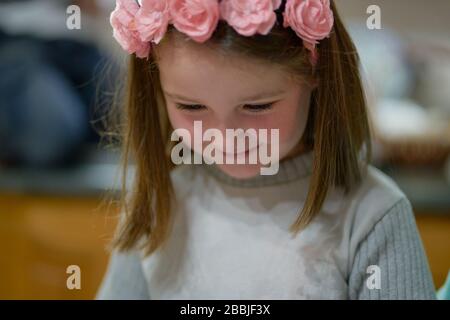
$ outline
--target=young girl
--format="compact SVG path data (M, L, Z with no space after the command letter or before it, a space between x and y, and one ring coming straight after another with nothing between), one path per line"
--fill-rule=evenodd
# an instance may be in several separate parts
M115 38L130 55L126 101L124 134L125 160L132 154L136 168L133 189L123 191L123 214L113 245L112 257L97 298L107 299L435 299L435 293L427 261L415 222L410 202L392 180L370 165L370 136L365 100L358 69L358 54L331 0L141 0L119 0L111 18ZM194 121L200 121L204 130L215 129L222 134L228 129L278 129L278 141L268 144L279 153L278 171L271 175L261 175L262 163L225 163L175 164L173 131L181 128L195 137ZM216 142L216 153L229 157L228 140ZM207 142L182 141L197 155ZM248 158L252 150L239 153L231 150L231 159L241 154Z

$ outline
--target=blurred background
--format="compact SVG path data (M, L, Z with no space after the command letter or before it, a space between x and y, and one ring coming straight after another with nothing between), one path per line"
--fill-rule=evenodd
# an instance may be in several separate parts
M112 0L82 0L74 1L52 0L0 0L0 299L93 299L108 262L106 246L115 228L117 207L105 205L105 194L117 195L120 179L118 168L120 154L116 150L105 146L98 132L110 110L116 82L120 80L119 71L126 58L112 39L108 16L116 2ZM437 288L443 285L450 267L450 0L335 0L361 55L364 80L367 90L375 145L374 165L392 177L411 200ZM67 7L76 3L81 9L81 29L70 30L66 27ZM66 285L67 269L71 264L81 267L81 290L69 290ZM368 7L375 4L381 8L381 29L369 30L366 24Z

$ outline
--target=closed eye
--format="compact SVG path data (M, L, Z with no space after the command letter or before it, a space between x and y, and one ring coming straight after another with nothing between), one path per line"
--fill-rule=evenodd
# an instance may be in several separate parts
M266 111L272 109L273 105L273 103L266 103L268 104L254 105L244 105L243 108L245 110L247 110L251 112L259 112Z
M199 111L205 109L206 109L206 107L202 105L190 105L177 103L176 105L177 109L181 110L194 111Z
M255 113L260 112L266 111L272 109L273 105L273 103L266 103L268 104L254 105L248 104L243 106L242 108L247 111ZM206 109L206 107L202 105L196 104L191 105L178 103L176 105L177 109L181 110L192 111L190 112L200 111Z

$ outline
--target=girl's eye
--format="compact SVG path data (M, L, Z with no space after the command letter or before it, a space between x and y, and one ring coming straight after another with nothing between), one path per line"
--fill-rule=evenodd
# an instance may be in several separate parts
M206 107L202 105L189 105L176 103L176 107L181 110L194 111L199 111L205 109L206 109Z
M251 112L260 112L272 109L273 103L267 103L269 104L255 105L246 105L242 108Z
M250 112L255 112L253 113L265 111L272 109L273 103L267 103L269 104L255 105L244 105L243 108L244 109ZM206 109L206 107L202 105L190 105L177 103L176 106L179 110L196 111L200 111Z

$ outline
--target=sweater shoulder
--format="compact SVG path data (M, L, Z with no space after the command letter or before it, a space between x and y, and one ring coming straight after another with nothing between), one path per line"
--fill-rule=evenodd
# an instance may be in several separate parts
M351 213L347 218L346 224L349 230L350 242L350 258L352 261L352 255L357 249L360 244L375 227L377 223L383 219L388 213L392 213L392 209L400 202L405 202L410 208L410 203L408 198L395 182L392 178L373 166L369 165L366 173L359 187L355 190L351 200Z
M406 196L393 179L378 169L371 165L369 165L366 173L359 187L355 192L355 212L354 223L357 225L361 225L365 220L371 226L383 218L383 216L399 201L408 201Z

